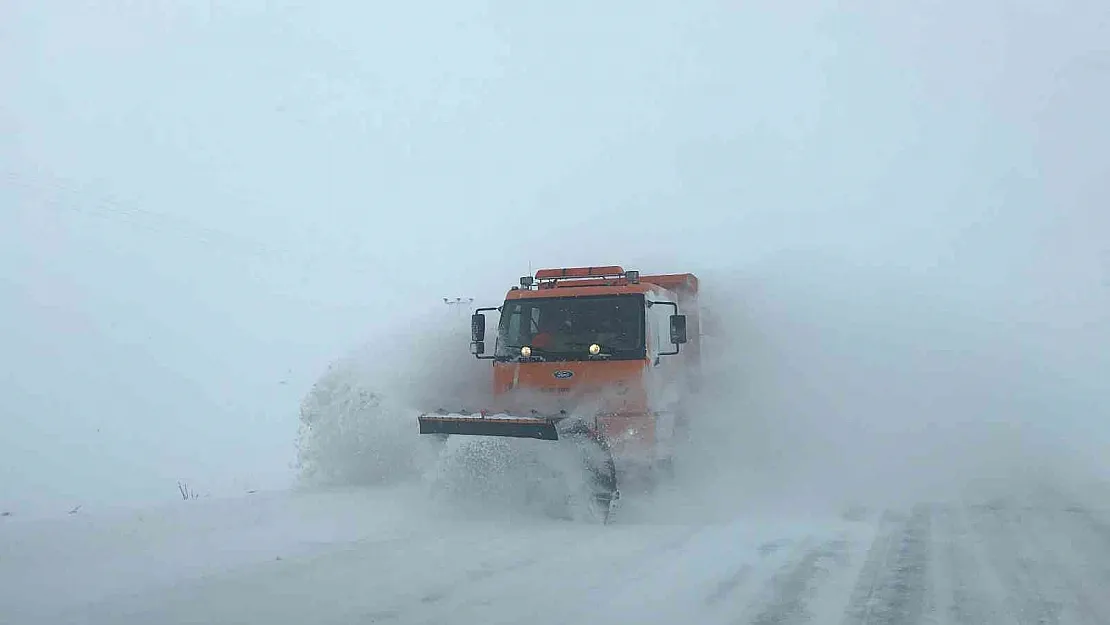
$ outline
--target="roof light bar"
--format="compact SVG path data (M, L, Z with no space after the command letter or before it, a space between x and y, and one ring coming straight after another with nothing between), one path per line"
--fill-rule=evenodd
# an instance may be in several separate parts
M534 287L541 289L547 289L563 287L568 288L578 286L614 286L638 284L642 281L639 270L626 271L620 266L591 266L589 267L569 267L554 269L542 269L536 272L535 278L528 276L521 278L521 286L527 289Z

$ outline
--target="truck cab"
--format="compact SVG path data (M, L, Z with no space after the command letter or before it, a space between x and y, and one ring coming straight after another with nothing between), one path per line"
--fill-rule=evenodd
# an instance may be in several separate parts
M478 358L492 360L493 412L551 418L571 414L586 419L624 465L653 465L670 461L676 428L683 423L683 400L693 387L698 368L697 279L691 274L643 276L618 266L545 269L520 279L520 286L509 290L501 307L480 309L473 316L471 352ZM492 354L486 354L485 312L499 311Z

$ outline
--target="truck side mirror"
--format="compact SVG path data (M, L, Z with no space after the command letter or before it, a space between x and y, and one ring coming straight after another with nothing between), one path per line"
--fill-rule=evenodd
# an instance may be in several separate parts
M472 315L471 324L471 339L472 343L483 343L485 336L485 316L481 313L476 313ZM475 352L479 354L483 352Z
M683 344L687 343L687 320L685 315L676 315L670 315L670 339L672 344Z
M470 351L477 359L486 359L491 360L496 359L496 356L484 356L485 348L486 319L483 313L489 311L500 310L500 307L491 307L487 308L479 308L472 313L471 322L471 340Z

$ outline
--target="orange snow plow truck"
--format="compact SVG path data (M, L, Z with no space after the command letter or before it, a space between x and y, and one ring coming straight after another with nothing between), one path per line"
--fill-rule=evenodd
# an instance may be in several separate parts
M575 442L584 453L584 463L591 474L593 504L606 522L619 494L617 476L670 474L675 446L687 423L686 401L697 385L699 362L698 280L692 273L644 275L615 266L542 269L509 290L502 306L476 309L471 320L471 352L479 359L492 360L491 404L478 411L439 411L418 416L420 434L514 437ZM486 313L499 312L493 354L487 354Z

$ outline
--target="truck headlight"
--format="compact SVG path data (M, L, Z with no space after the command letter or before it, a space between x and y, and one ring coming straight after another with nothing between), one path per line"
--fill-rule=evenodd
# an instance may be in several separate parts
M532 350L529 346L523 346L520 351L521 355L521 356L526 358L531 356Z
M589 346L589 353L596 356L600 353L601 349L600 345L595 343Z

